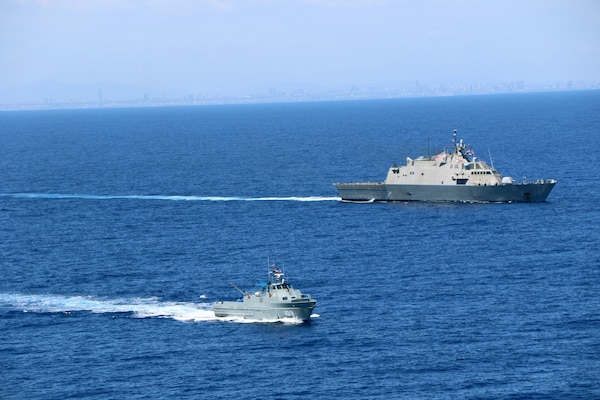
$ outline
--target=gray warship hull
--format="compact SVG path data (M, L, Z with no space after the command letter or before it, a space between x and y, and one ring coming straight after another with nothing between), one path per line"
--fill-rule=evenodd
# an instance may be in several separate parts
M317 302L311 299L302 299L297 301L293 300L289 302L269 301L262 303L258 301L246 301L242 302L232 301L227 301L214 303L213 310L216 317L236 317L253 320L269 320L271 321L285 319L294 319L302 321L308 321Z
M473 150L461 140L457 140L457 130L453 132L452 149L446 149L434 156L412 158L407 156L405 165L399 166L395 164L390 167L385 180L380 182L334 183L343 201L367 202L376 201L422 201L445 202L544 202L557 182L555 179L550 179L516 182L509 176L503 177L496 169L474 155Z
M382 202L395 201L471 202L544 202L557 182L551 179L527 183L512 184L502 184L491 186L451 185L395 184L387 184L383 182L347 183L335 183L336 187L343 201L367 202L372 201Z

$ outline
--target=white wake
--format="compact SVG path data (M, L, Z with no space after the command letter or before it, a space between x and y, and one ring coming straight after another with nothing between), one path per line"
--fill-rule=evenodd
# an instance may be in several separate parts
M46 313L69 313L85 311L92 313L130 313L133 318L170 318L180 321L208 321L217 320L212 311L212 304L208 303L174 302L162 302L153 298L105 299L89 296L36 295L12 294L0 293L0 307L12 308L23 312Z
M341 201L341 197L315 196L295 196L279 197L275 196L263 197L214 196L180 195L104 195L82 194L39 193L1 193L0 197L11 198L40 199L72 199L95 200L145 200L178 201L206 201L217 202L240 201L284 201L307 202L337 201Z
M213 303L173 302L166 302L153 298L105 299L92 296L70 296L0 293L0 309L12 309L27 313L59 313L68 314L76 312L86 312L98 314L113 314L124 313L129 314L133 318L168 318L184 322L195 322L222 321L242 323L271 322L280 322L292 324L297 324L303 321L288 319L268 321L264 320L260 321L234 317L215 317L212 309Z

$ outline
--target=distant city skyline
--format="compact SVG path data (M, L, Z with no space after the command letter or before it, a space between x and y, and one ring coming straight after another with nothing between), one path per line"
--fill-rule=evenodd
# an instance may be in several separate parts
M90 87L82 97L74 96L61 98L50 96L39 96L37 100L0 102L0 110L54 109L71 108L151 107L164 106L259 103L276 102L295 102L382 99L388 99L412 97L428 97L501 94L585 90L600 90L600 82L575 81L530 85L521 80L497 84L485 84L431 85L415 82L415 86L399 87L351 86L346 88L314 89L294 88L290 89L270 88L266 91L245 94L215 95L192 94L182 95L158 95L148 92L122 96L106 95L103 89L98 89L93 96L94 89Z
M172 101L235 98L302 98L303 94L317 98L335 97L335 93L357 96L443 95L513 91L596 88L600 79L600 2L593 0L417 1L401 0L96 0L5 0L0 3L0 104L142 101L165 99Z

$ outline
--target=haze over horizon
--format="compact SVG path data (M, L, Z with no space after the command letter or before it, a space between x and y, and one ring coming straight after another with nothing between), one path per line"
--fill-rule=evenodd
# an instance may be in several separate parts
M68 88L89 88L82 96L109 97L119 90L174 96L197 95L238 95L278 88L328 89L364 85L448 84L479 83L490 84L512 81L535 83L577 81L600 82L600 2L593 0L516 1L432 0L415 1L397 0L138 0L5 0L0 3L0 54L2 65L0 77L0 101L28 101L33 95L26 88L46 86L51 95L60 98Z

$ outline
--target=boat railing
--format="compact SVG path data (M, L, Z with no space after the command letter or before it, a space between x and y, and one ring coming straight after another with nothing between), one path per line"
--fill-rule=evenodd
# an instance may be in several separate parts
M337 186L338 185L347 185L360 186L364 186L375 185L373 184L379 185L385 183L382 181L378 181L380 182L342 182L334 183L333 185Z
M538 185L547 184L556 184L558 180L554 179L538 179L530 181L526 180L525 176L522 181L522 184L534 184Z

